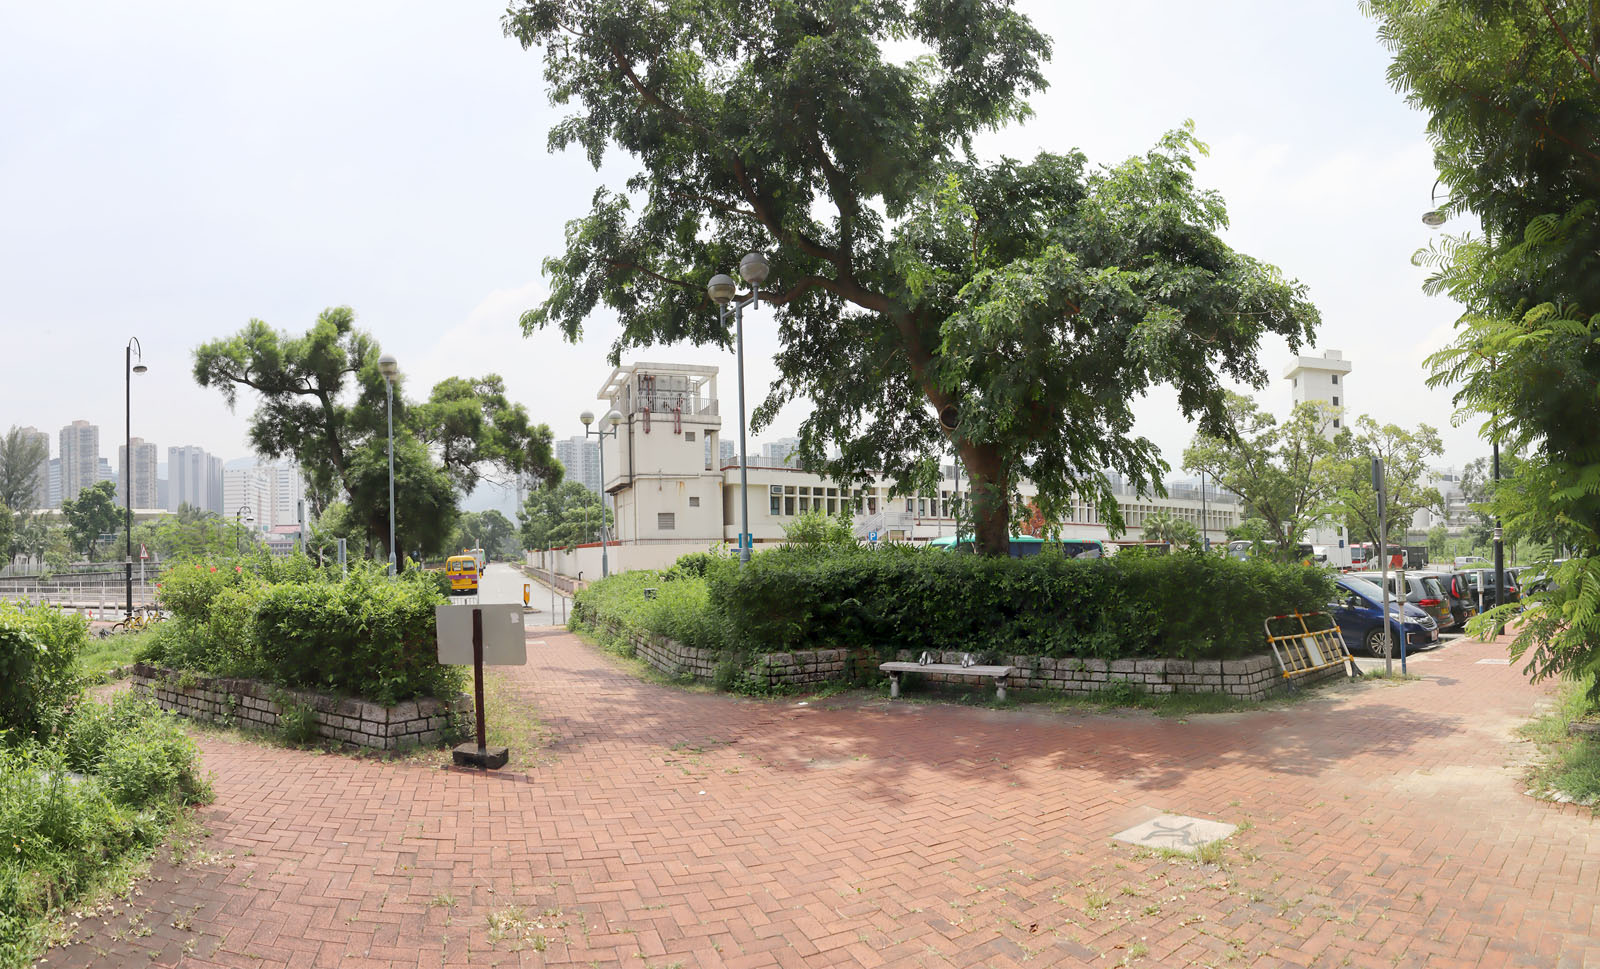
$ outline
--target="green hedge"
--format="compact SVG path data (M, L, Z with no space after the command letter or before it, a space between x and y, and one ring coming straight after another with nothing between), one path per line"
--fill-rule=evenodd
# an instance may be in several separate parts
M1333 578L1320 569L1183 553L1163 556L1124 554L1101 560L1076 560L1048 554L1024 559L961 556L922 548L824 550L781 549L760 553L742 570L730 559L705 567L703 580L677 569L664 573L629 573L598 582L576 598L574 618L594 626L597 619L672 637L688 645L744 653L839 647L869 649L885 656L900 650L953 650L988 656L1228 658L1264 650L1263 620L1277 613L1323 609L1333 597ZM659 590L656 601L644 602L641 589L654 583Z
M87 624L82 618L45 606L24 606L0 600L0 735L10 734L12 742L25 738L38 738L48 734L72 700L78 696L83 685L76 658L86 640Z
M434 575L415 570L390 578L381 564L352 566L347 576L334 569L318 569L300 557L295 565L279 565L268 560L181 565L163 574L159 589L162 605L174 614L140 652L140 660L220 676L248 677L287 686L360 697L387 705L418 696L450 697L464 689L463 670L437 663L434 608L445 601Z

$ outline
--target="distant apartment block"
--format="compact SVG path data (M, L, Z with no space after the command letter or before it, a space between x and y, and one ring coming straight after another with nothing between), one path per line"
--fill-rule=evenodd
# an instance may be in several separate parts
M282 526L297 525L305 492L305 484L296 467L275 465L258 465L248 468L223 471L223 516L228 519L245 510L240 519L253 518L256 530L267 531Z
M221 515L232 511L225 508L222 460L201 448L193 446L168 447L168 480L166 510L175 511L185 505Z
M159 507L157 482L158 446L135 436L132 440L132 458L130 466L127 445L119 445L117 470L118 474L117 500L119 504L127 504L129 484L124 475L131 478L132 507L139 509L154 509Z
M578 435L555 443L556 457L564 466L566 479L576 481L594 493L599 494L601 489L598 442Z
M85 488L92 486L102 479L100 467L98 427L84 420L77 420L62 428L59 434L59 452L61 475L61 500L74 499Z
M19 435L25 441L36 442L43 447L44 459L40 464L34 478L34 503L36 508L50 508L50 439L48 434L33 427L19 427Z

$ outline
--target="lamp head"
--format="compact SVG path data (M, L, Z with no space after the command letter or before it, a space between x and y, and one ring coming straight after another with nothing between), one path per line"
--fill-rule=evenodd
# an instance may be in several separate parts
M736 293L737 285L734 279L726 274L719 273L713 276L708 283L707 292L712 301L720 305L725 305L732 300Z
M739 273L741 278L754 287L758 287L768 279L769 269L769 264L765 256L758 252L750 252L740 260Z
M398 372L398 364L396 359L393 355L385 354L378 359L378 368L387 381L392 381Z
M592 411L586 410L579 415L580 422L587 428L594 422L594 415Z
M617 427L622 421L622 415L617 410L613 409L606 416L606 420L613 429Z
M136 374L142 374L147 372L148 367L141 362L133 365L132 372Z
M1446 216L1444 212L1439 209L1430 209L1421 216L1422 223L1430 227L1438 227L1442 225L1446 222Z

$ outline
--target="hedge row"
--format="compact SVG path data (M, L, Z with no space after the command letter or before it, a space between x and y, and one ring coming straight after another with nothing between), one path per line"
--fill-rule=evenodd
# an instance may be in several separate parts
M703 579L684 568L604 579L579 596L574 611L580 622L599 617L706 649L749 653L837 647L862 648L886 655L902 650L953 650L988 656L1232 658L1264 650L1263 620L1274 614L1322 609L1334 597L1332 576L1315 568L1183 553L1163 556L1124 554L1101 560L1079 560L1050 555L1021 559L963 556L932 550L850 548L823 551L789 548L760 553L742 571L731 559L695 564ZM641 590L652 583L659 589L655 601L644 602Z
M381 564L352 566L347 576L334 569L318 569L301 559L293 566L254 561L178 566L163 574L159 593L162 605L174 614L140 653L141 661L220 676L246 677L283 685L363 698L385 705L420 696L452 697L465 686L463 670L438 664L435 637L435 606L445 601L434 574L414 571L390 578Z

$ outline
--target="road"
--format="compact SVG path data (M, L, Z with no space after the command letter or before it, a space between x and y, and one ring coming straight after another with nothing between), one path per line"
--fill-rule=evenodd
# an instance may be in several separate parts
M484 603L522 603L524 585L529 586L531 606L539 611L529 621L535 625L565 625L570 611L570 599L558 592L555 596L553 609L551 590L546 586L528 577L511 565L503 563L491 563L484 572L480 588L480 601Z

